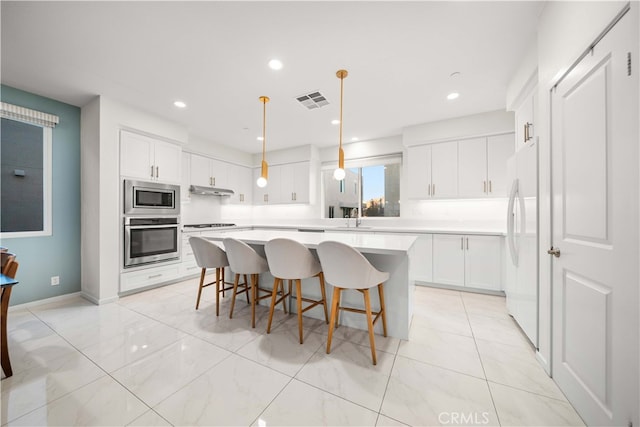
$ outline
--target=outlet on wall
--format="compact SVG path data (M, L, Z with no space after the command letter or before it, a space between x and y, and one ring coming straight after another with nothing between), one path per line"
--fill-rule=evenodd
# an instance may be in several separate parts
M60 280L59 276L52 276L50 282L51 280L51 286L54 286L59 285L60 281Z

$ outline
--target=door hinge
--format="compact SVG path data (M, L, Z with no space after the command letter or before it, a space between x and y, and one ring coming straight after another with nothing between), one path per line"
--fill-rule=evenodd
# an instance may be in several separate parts
M631 56L631 52L628 52L627 55L627 70L628 76L631 76L632 68Z

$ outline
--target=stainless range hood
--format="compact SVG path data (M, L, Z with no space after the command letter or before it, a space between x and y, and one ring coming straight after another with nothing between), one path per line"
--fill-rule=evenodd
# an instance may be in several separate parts
M189 192L193 194L201 195L216 196L230 196L234 194L234 191L230 189L218 188L214 187L198 186L191 185L189 188Z

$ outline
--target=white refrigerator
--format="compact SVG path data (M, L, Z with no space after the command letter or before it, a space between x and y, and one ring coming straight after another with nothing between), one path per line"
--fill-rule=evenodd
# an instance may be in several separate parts
M507 162L508 177L511 182L507 215L507 245L508 249L506 275L506 287L505 291L508 310L534 346L538 349L538 202L538 143L535 141L520 148Z

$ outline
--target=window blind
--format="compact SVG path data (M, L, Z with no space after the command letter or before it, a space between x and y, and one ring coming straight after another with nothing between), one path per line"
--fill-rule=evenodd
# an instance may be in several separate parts
M40 126L54 128L59 122L59 117L54 115L15 105L3 102L0 102L0 116L4 118L21 121Z

